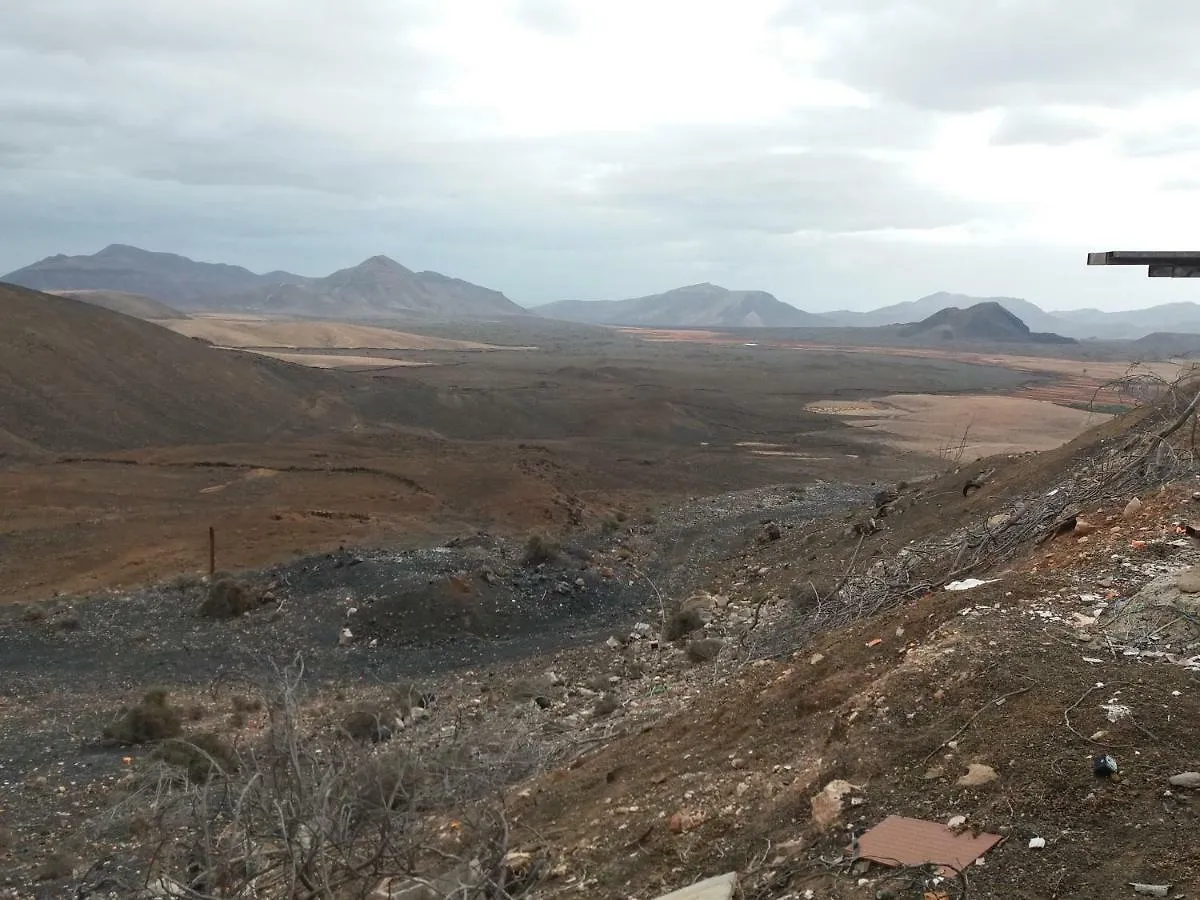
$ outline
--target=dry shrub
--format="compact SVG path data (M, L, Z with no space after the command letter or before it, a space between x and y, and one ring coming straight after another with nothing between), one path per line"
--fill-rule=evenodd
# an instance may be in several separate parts
M45 608L39 604L35 603L31 603L25 607L21 618L28 623L36 623L44 621L47 616L47 612Z
M541 534L535 534L530 536L527 542L522 560L524 565L532 567L557 561L561 555L561 549L558 544Z
M369 705L354 709L342 720L341 729L350 739L360 742L378 743L390 740L397 729L401 717L397 711L380 705Z
M686 653L690 661L697 663L709 662L715 660L719 655L724 645L722 641L717 639L701 639L687 642Z
M699 610L694 607L676 609L666 620L663 636L666 641L675 641L703 628L704 621Z
M78 862L76 858L67 852L55 852L45 859L36 872L35 876L38 881L48 881L68 878L73 874Z
M205 618L228 619L240 617L258 607L260 598L246 586L234 578L222 578L217 580L210 586L206 597L199 610L200 615Z
M67 611L57 616L52 620L51 624L55 629L63 631L76 631L80 629L81 625L81 621L78 615L71 611Z
M103 735L106 740L125 745L152 743L179 736L182 731L182 718L180 712L169 704L167 691L156 688L146 693L138 704L122 711L118 718L104 729Z
M231 699L231 707L234 712L243 714L257 712L261 710L263 705L261 698L252 696L240 695L234 695Z
M395 896L419 878L446 887L438 896L515 898L521 895L506 865L509 828L499 796L504 787L535 772L546 762L543 749L522 723L481 713L474 721L459 721L449 735L437 728L405 730L384 751L370 744L349 744L334 730L308 726L302 714L302 667L296 666L281 674L281 684L266 700L271 726L260 741L238 748L235 766L210 766L202 780L166 765L123 804L149 812L153 831L143 839L147 848L160 848L143 879L172 896L362 898L387 879Z
M208 732L184 738L165 741L156 752L155 756L169 765L182 768L191 782L204 783L216 775L235 772L239 764L238 756L232 744L218 733Z

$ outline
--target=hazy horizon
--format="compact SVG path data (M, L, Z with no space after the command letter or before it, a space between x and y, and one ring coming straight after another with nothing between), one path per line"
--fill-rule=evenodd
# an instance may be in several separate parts
M526 306L572 297L625 298L698 282L763 289L802 309L869 309L948 289L974 296L1020 296L1046 309L1146 307L1200 296L1189 280L1146 279L1144 270L1085 267L1088 250L1187 249L1199 198L1200 5L1164 0L1153 28L1132 3L1097 14L1082 0L975 7L955 0L728 0L588 3L584 0L443 0L365 0L350 7L314 0L165 4L148 0L52 0L8 7L0 16L0 269L7 272L54 253L86 253L115 241L245 266L322 274L352 265L373 247L405 263L493 287Z
M657 295L680 288L710 283L732 291L765 291L783 302L808 312L821 313L840 311L865 312L942 293L969 297L974 300L1018 299L1033 303L1046 312L1071 312L1091 308L1086 306L1068 307L1048 306L1030 298L1007 294L985 295L969 294L963 291L946 289L933 289L917 295L873 304L864 302L856 306L801 305L765 286L753 286L721 284L715 282L689 281L620 297L568 296L528 302L520 298L512 296L496 285L484 284L479 286L500 290L519 305L529 309L535 309L552 303L564 301L597 302L632 299ZM426 268L386 253L371 253L359 257L354 261L327 271L313 272L297 270L278 265L256 268L226 259L200 259L188 258L200 263L240 265L258 274L281 271L312 278L320 278L342 269L352 268L375 256L385 256L414 271L420 271ZM148 252L187 256L176 251L150 247L138 247L123 241L113 241L91 252L69 253L61 254L67 256L91 256L112 245L124 245ZM1107 311L1120 311L1144 309L1173 302L1186 302L1192 298L1178 298L1174 300L1162 300L1147 296L1142 304L1110 307ZM49 254L16 267L0 267L0 274L16 270L59 254ZM440 274L461 278L460 274L453 272L441 272ZM1160 284L1169 279L1154 279ZM1137 270L1145 277L1144 268Z

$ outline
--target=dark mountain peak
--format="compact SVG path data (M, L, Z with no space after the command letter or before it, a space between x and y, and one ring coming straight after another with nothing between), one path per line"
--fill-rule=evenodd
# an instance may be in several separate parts
M1073 339L1054 334L1032 332L1022 319L997 300L987 300L965 308L953 307L943 308L917 323L900 327L897 333L907 337L953 341L994 342L1075 343Z

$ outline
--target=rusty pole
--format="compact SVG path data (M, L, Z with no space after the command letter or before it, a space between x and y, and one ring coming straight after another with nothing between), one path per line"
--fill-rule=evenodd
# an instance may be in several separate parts
M208 530L209 542L209 571L210 583L214 579L216 570L215 565L215 528L211 525Z

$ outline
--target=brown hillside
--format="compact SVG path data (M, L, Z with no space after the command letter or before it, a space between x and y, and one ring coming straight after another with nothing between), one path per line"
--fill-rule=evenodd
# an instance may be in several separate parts
M147 296L119 291L105 290L63 290L46 292L54 295L75 299L138 318L150 320L160 320L187 319L186 315L178 310Z
M149 323L86 303L0 284L0 305L4 323L0 339L0 451L17 452L31 444L50 451L105 450L178 443L206 443L231 440L257 440L299 428L319 416L325 421L350 418L327 398L337 385L322 373L266 359L216 349Z

